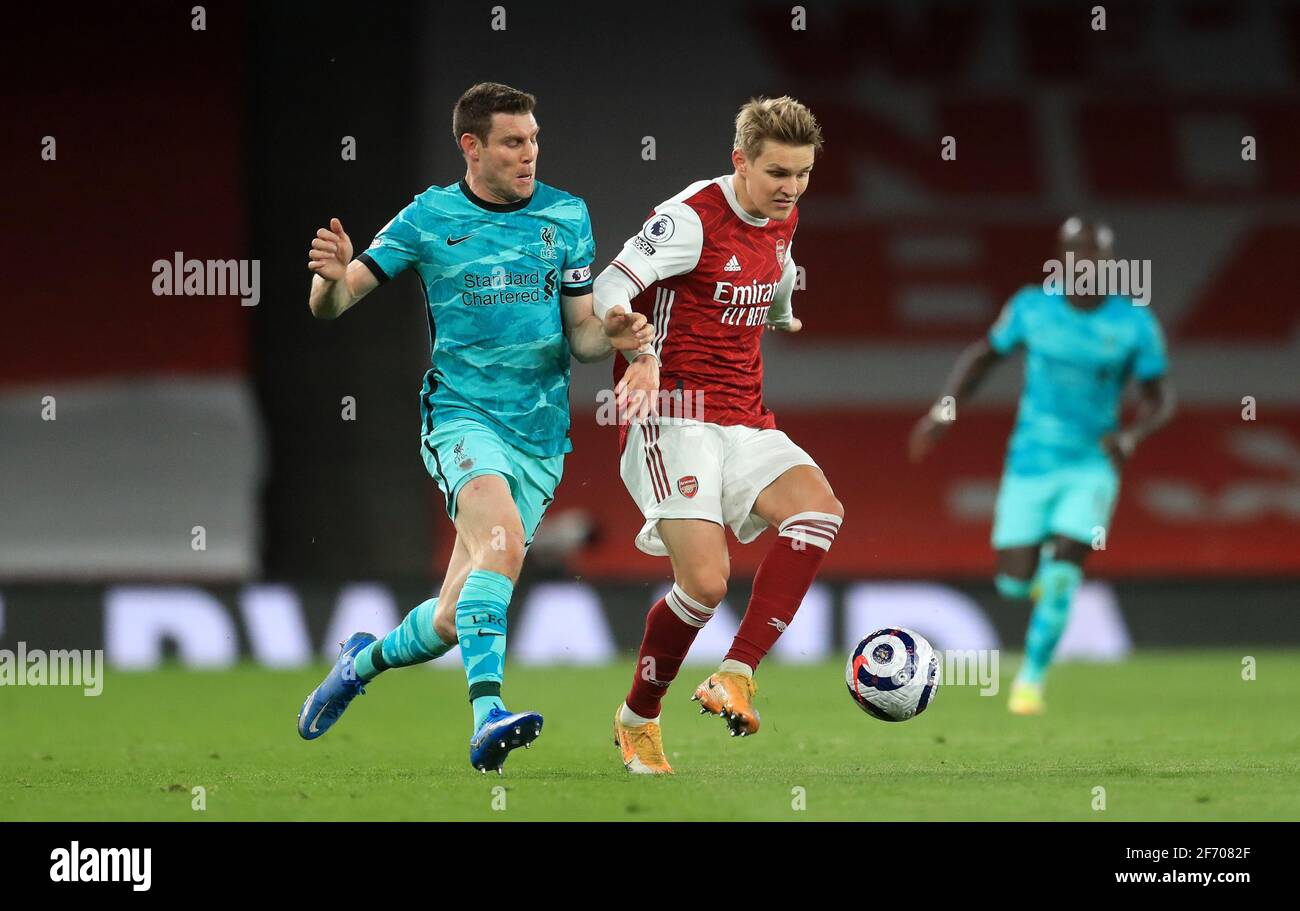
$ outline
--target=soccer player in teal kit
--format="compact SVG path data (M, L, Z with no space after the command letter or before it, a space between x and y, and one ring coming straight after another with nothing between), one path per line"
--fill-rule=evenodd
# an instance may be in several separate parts
M1119 469L1139 443L1171 418L1174 408L1162 333L1153 312L1122 294L1071 295L1049 292L1042 286L1025 286L1011 298L987 336L967 347L954 367L935 407L914 427L909 445L914 462L922 458L945 430L993 365L1020 347L1026 351L1025 380L996 505L992 543L997 552L997 588L1005 598L1033 600L1023 664L1012 687L1009 708L1018 715L1044 712L1043 679L1066 624L1071 600L1082 579L1083 565L1094 541L1108 528L1119 488ZM1107 226L1072 217L1063 224L1059 236L1062 260L1099 262L1113 259L1112 232ZM1130 379L1136 382L1141 401L1136 419L1128 427L1118 428L1122 395Z
M329 729L364 685L386 669L431 661L460 644L474 717L469 759L476 769L499 771L510 751L533 741L542 729L540 713L509 713L501 698L509 602L527 549L560 480L568 441L570 355L584 362L603 359L616 348L633 352L652 341L653 329L642 315L614 312L603 321L593 316L591 267L595 252L588 213L583 200L535 180L538 145L533 96L499 84L483 83L468 89L455 106L452 130L468 166L459 183L427 189L383 228L368 249L352 260L352 245L337 218L313 240L309 266L314 274L309 306L316 317L334 319L376 287L411 267L419 275L426 299L433 364L425 376L421 397L422 457L446 499L458 538L438 597L420 604L382 641L365 632L350 636L328 677L305 701L297 719L300 736L312 740Z

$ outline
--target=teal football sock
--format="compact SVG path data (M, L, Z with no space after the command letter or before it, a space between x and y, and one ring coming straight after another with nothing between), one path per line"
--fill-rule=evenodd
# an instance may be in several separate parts
M1082 569L1077 564L1045 557L1040 565L1037 577L1038 595L1027 630L1024 662L1017 677L1018 682L1041 683L1051 662L1053 654L1066 626L1071 603L1082 578Z
M435 631L434 620L438 599L431 598L410 611L401 624L382 639L365 647L357 654L354 665L358 678L367 683L385 669L410 666L436 659L451 649L455 643L445 643Z
M995 584L998 591L1003 597L1009 600L1020 600L1029 598L1033 581L1018 579L1006 574L998 573L995 578Z
M480 727L492 707L505 708L500 696L504 669L507 609L513 590L513 583L505 576L495 572L476 569L469 574L458 600L456 614L457 633L469 688L469 697L473 707L475 731Z

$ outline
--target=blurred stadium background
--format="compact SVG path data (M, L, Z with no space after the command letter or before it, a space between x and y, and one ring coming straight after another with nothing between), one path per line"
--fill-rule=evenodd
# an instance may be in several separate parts
M1060 219L1077 211L1112 223L1120 256L1153 261L1153 305L1166 330L1181 412L1129 465L1109 545L1092 563L1062 648L1063 656L1117 660L1135 647L1300 646L1300 303L1293 276L1300 235L1300 3L1113 3L1104 33L1087 29L1088 4L1041 2L896 3L810 3L806 34L791 33L789 3L507 5L507 30L491 31L492 4L211 4L198 32L188 3L95 4L78 11L76 29L47 11L26 9L12 27L31 66L6 84L22 135L6 144L14 264L0 345L0 648L105 648L110 666L147 669L176 656L186 666L224 667L245 659L290 668L330 656L354 628L382 633L437 586L453 533L418 455L418 386L429 352L418 282L406 275L337 323L315 322L308 312L305 252L316 227L339 215L359 248L418 191L464 172L449 135L450 105L468 84L492 78L539 95L540 177L588 199L603 267L652 206L691 181L727 171L733 113L750 94L794 94L819 114L828 140L803 206L797 258L808 279L794 302L806 331L766 341L766 399L787 431L819 460L847 509L846 526L777 658L803 662L833 656L879 620L922 628L940 648L1020 647L1026 613L999 605L990 582L989 522L1021 369L1007 364L926 465L908 465L904 440L962 346L987 329L1009 293L1039 279ZM597 392L610 380L608 364L573 367L574 452L513 604L512 661L600 663L635 648L646 609L668 584L668 566L632 548L639 517L617 476L615 430L594 425ZM153 296L151 263L176 255L260 260L260 299ZM765 541L733 552L732 598L694 646L699 660L716 660L742 612ZM939 160L942 136L957 137L957 161ZM57 161L39 160L37 144L55 136ZM1255 137L1258 158L1242 160L1242 137ZM355 137L356 160L342 160L344 137Z

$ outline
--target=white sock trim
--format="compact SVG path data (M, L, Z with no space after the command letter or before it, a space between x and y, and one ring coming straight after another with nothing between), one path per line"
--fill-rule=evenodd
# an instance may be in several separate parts
M696 628L702 628L714 614L716 607L707 607L689 596L679 585L675 584L666 597L666 602L675 615L685 623Z
M738 660L734 659L724 659L719 666L719 673L737 673L749 678L753 677L753 668Z
M842 522L842 518L833 514L811 511L795 514L782 523L778 533L778 537L786 537L803 544L815 546L827 552L834 541Z
M631 726L638 726L650 723L658 723L660 715L653 718L645 718L635 713L625 703L621 706L619 714L620 720L623 724Z

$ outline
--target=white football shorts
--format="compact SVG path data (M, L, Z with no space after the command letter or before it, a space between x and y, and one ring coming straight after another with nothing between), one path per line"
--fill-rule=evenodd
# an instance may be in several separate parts
M730 528L741 543L751 543L768 525L752 511L759 494L788 469L802 465L818 467L813 459L782 431L674 419L661 424L635 423L629 426L619 474L647 520L635 540L639 550L655 556L667 556L667 550L657 531L658 519L692 518L707 520Z

